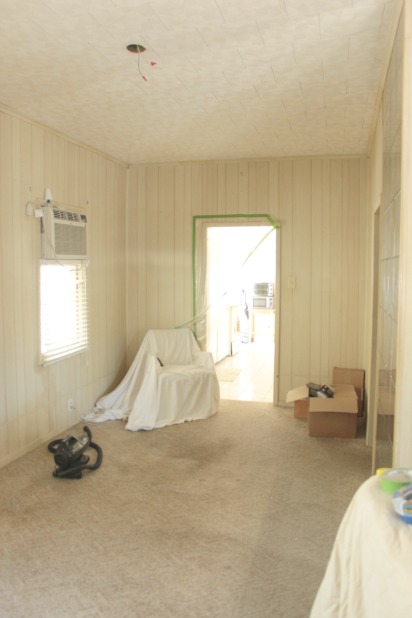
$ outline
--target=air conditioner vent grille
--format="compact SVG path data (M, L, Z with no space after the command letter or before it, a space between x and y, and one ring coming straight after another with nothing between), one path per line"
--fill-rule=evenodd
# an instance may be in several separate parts
M86 223L87 219L85 215L79 213L61 210L57 209L53 209L53 215L55 219L74 222L79 222Z

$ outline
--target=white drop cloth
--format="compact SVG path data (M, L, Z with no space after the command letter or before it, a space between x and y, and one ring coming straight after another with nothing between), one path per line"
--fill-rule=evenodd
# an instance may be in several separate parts
M412 525L406 523L395 513L392 503L392 497L381 491L379 477L375 476L367 480L357 491L341 523L326 571L311 611L310 618L402 618L412 616Z
M148 331L130 368L125 377L115 390L98 400L93 411L85 416L84 420L91 422L100 422L110 419L127 419L126 429L134 431L142 429L148 430L186 421L204 419L216 413L219 405L219 386L212 355L201 351L191 330L186 329L169 329Z

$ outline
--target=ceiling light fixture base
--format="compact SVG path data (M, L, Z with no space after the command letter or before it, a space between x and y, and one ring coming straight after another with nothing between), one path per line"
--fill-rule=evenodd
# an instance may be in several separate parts
M142 53L147 50L146 49L143 45L139 44L131 44L127 45L127 50L132 53L138 54Z

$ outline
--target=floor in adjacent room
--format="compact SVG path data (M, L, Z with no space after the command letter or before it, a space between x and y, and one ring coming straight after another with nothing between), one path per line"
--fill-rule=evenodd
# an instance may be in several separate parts
M221 398L234 400L268 402L273 402L274 364L274 341L258 341L240 344L238 353L232 356L228 356L216 364L216 370L219 381Z

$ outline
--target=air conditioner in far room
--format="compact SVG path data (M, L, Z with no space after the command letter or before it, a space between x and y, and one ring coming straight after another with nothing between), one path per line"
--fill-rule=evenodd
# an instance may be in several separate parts
M62 260L87 259L87 220L86 215L79 213L69 211L46 205L43 209L43 216L41 220L41 255L42 259L56 260Z

